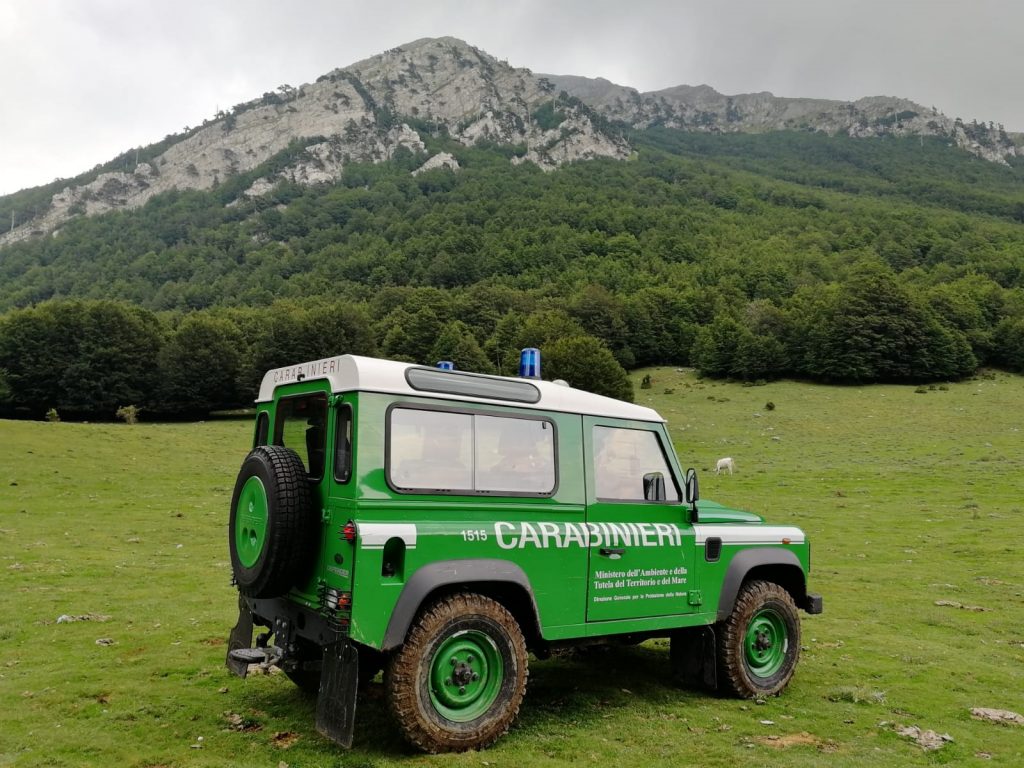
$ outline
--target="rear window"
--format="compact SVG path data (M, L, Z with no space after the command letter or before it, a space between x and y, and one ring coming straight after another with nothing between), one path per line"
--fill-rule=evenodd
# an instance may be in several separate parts
M351 476L352 458L352 412L350 407L346 405L339 408L336 425L335 448L334 477L338 482L347 483Z
M299 455L311 479L318 479L323 476L326 456L326 434L327 396L321 392L313 394L286 398L279 401L276 414L274 444L291 448Z
M390 411L388 430L388 468L390 484L398 490L469 494L539 496L552 495L556 487L556 440L554 424L544 419L512 417L484 414L396 407Z
M262 446L267 444L269 437L269 416L265 411L258 414L255 430L254 441L254 447Z

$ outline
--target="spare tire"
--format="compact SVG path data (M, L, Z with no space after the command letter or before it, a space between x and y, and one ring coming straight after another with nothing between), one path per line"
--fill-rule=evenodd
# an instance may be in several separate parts
M281 446L258 446L246 458L239 472L233 492L229 524L229 547L234 578L241 594L255 598L270 598L285 594L302 576L303 567L311 562L314 554L311 549L318 529L312 511L310 483L303 463L295 451Z

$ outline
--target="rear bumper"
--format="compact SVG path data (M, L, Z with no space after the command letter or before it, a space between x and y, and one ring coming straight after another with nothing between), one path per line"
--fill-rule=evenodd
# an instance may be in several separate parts
M821 614L823 611L823 596L816 594L808 593L803 603L800 607L808 613L812 615Z

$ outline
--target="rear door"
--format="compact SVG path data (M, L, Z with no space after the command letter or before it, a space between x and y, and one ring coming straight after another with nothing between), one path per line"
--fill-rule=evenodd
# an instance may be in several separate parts
M326 382L318 380L292 387L276 401L272 443L290 448L297 453L306 470L311 493L310 525L318 527L318 540L322 537L322 527L327 516L324 512L331 483L332 465L329 448L329 393ZM294 587L310 606L317 601L318 578L314 568L318 552L314 550L309 552L309 567L305 575Z
M587 622L632 619L689 613L696 609L689 604L694 553L694 531L688 521L687 508L681 503L680 484L673 472L664 431L659 424L615 421L593 417L584 417L587 508L586 517L589 536Z

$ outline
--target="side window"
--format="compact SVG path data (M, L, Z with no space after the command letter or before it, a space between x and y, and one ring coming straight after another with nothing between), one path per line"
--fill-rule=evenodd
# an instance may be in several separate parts
M476 415L475 420L476 466L476 489L482 491L522 492L543 494L552 492L555 486L554 433L552 425L546 421Z
M390 476L394 484L401 489L473 490L472 453L472 415L457 413L396 408L391 411L390 424Z
M258 414L255 430L253 447L267 445L269 434L269 417L267 412L263 411Z
M394 487L405 490L428 490L469 493L515 495L551 495L556 486L554 425L547 420L403 408L392 408L389 425L389 478Z
M352 415L350 406L343 406L337 409L336 441L335 446L334 477L338 482L347 483L351 476L352 464Z
M281 399L278 403L275 422L274 444L288 447L296 451L302 460L311 479L320 479L323 475L325 463L327 400L326 395L319 393Z
M643 430L595 426L593 430L594 458L594 473L597 498L605 500L636 501L659 500L669 502L680 502L680 495L673 479L656 433Z

